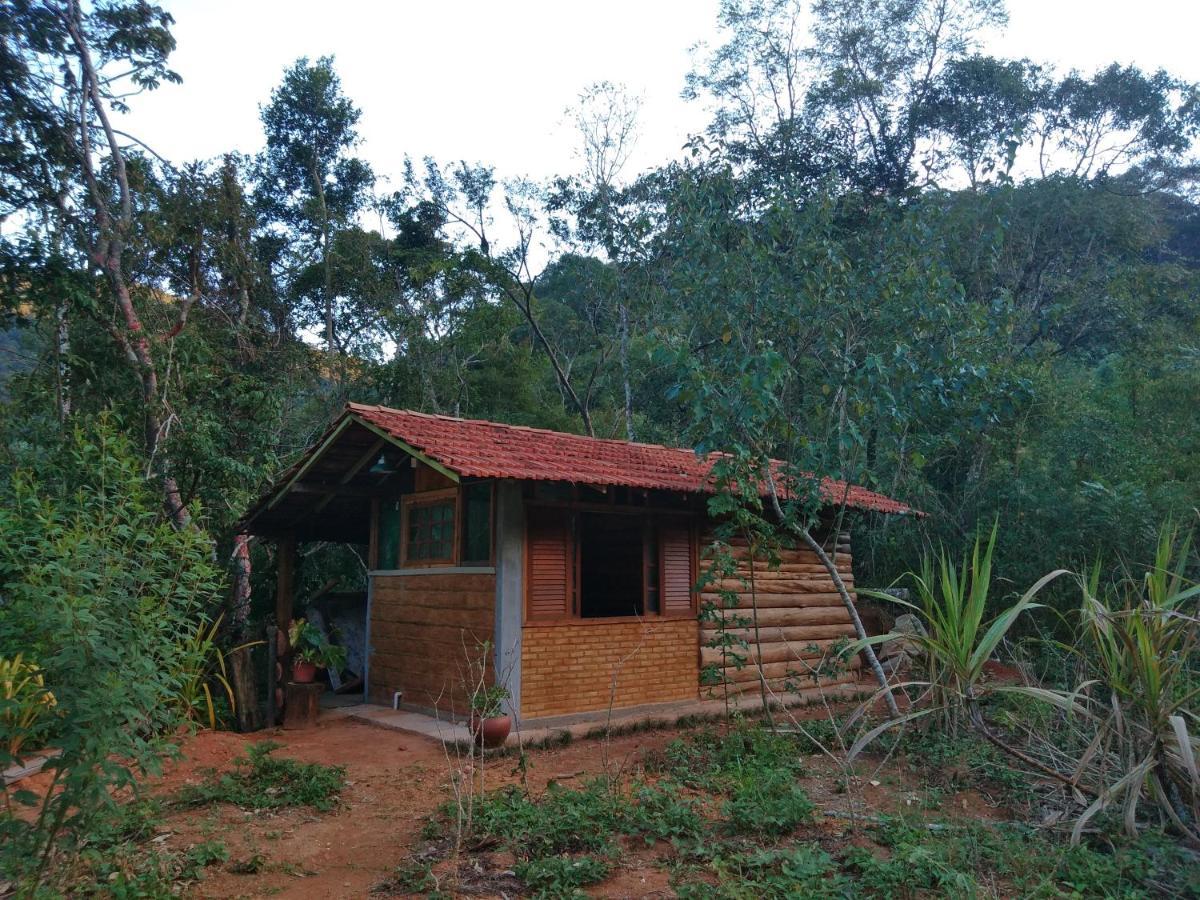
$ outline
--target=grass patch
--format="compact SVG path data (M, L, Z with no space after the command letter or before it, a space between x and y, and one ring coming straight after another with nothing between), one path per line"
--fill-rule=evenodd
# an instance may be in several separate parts
M626 804L599 779L586 783L581 790L552 785L537 802L517 788L512 787L487 795L474 811L477 836L495 838L520 858L534 859L576 852L607 853L612 851L611 836L623 830L627 813Z
M246 809L273 809L286 807L307 806L320 811L327 811L335 806L345 783L345 767L300 762L293 759L273 755L281 745L267 741L250 746L246 756L234 760L234 771L226 773L209 772L200 784L187 786L177 794L177 802L184 805L200 805L212 803L228 803Z

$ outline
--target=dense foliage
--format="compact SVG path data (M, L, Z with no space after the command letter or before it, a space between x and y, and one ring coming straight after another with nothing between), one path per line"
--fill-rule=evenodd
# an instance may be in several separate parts
M121 788L135 788L142 773L155 770L183 713L178 707L183 688L207 661L189 641L198 621L218 602L220 579L210 560L209 543L195 530L179 530L163 519L157 486L147 483L139 460L127 441L104 422L95 432L75 427L59 442L18 449L7 481L0 484L0 658L22 654L34 662L56 702L41 719L28 749L49 744L61 752L49 764L51 787L40 800L17 789L0 813L0 867L18 880L46 873L60 843L77 850L93 831L118 813ZM0 750L0 767L17 761L8 751L13 737L8 720Z
M262 105L264 152L205 161L165 160L113 123L143 92L174 83L172 17L147 0L7 0L0 15L0 421L0 659L29 673L0 716L64 748L55 772L64 788L31 831L10 816L5 826L43 868L59 835L103 811L111 788L159 757L161 736L208 705L212 647L251 638L269 606L265 550L234 533L237 518L272 473L295 458L347 399L728 452L717 511L754 540L806 537L816 517L812 494L776 506L738 495L776 457L791 476L835 475L882 490L930 513L923 519L867 518L855 525L856 584L887 586L932 545L958 546L995 521L994 586L972 620L989 620L1047 572L1100 563L1091 599L1103 605L1123 562L1152 563L1162 521L1191 524L1200 505L1200 213L1196 200L1200 89L1168 73L1115 64L1089 74L987 55L987 38L1005 23L1003 0L722 0L717 43L697 53L684 93L712 113L683 156L644 173L625 172L639 105L609 82L584 90L576 113L583 166L540 181L500 178L489 164L408 159L390 191L359 155L359 109L343 90L332 58L297 59ZM764 880L788 867L821 876L830 864L819 852L721 859L722 870ZM749 782L731 789L729 826L738 831L738 804L782 803L767 818L782 828L798 819L805 803ZM531 855L521 878L548 889L600 877L603 859L570 867ZM334 572L361 579L363 561L349 549L308 548L323 566L300 566L301 595ZM1068 579L1057 579L1038 598L1066 613L1077 605ZM1092 629L1089 667L1104 663L1106 634ZM1190 655L1177 683L1192 689Z

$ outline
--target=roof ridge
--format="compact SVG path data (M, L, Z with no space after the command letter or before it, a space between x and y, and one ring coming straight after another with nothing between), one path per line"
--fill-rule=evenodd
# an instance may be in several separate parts
M603 438L540 427L514 424L492 420L459 417L408 409L401 409L375 404L363 404L347 401L347 408L354 411L365 410L404 415L410 415L439 420L525 431L617 445L638 447L697 455L694 449L647 442L631 441L618 438Z

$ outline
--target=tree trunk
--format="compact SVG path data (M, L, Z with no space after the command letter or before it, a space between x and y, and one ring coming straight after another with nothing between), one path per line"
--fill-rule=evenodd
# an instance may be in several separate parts
M626 423L627 439L631 442L635 441L636 437L633 419L633 407L629 365L629 315L627 305L622 301L619 306L620 314L620 343L619 347L624 393L624 410Z
M850 617L859 641L865 642L868 637L857 610L834 561L825 553L824 549L807 528L801 528L788 520L779 502L774 476L769 458L766 469L766 478L773 509L781 524L802 540L809 549L813 551L830 576L837 592ZM900 713L887 678L871 645L864 643L863 652L874 675L884 693L884 698L890 714L897 718Z

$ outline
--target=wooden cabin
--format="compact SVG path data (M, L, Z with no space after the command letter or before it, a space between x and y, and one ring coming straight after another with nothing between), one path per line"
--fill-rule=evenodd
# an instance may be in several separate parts
M242 519L245 531L278 541L280 565L278 618L283 623L292 615L290 573L297 542L322 540L366 545L368 563L366 700L391 705L398 691L404 707L460 714L467 708L464 686L467 658L489 642L489 678L501 680L512 694L511 709L525 720L616 707L694 700L709 695L700 675L706 664L722 665L722 651L707 646L718 626L697 616L702 604L718 597L693 591L713 529L706 513L710 463L690 451L351 403L322 437ZM854 630L826 570L810 551L785 550L779 567L755 566L758 629L741 629L770 684L781 690L799 666ZM825 492L852 508L895 514L912 512L906 505L866 489L829 482ZM849 535L826 535L826 544L848 586L853 586ZM744 578L711 587L735 590L741 608L722 615L744 615L752 600ZM759 686L753 666L727 672L735 692ZM749 575L746 547L735 547L745 577ZM823 685L856 678L852 671L829 676Z

